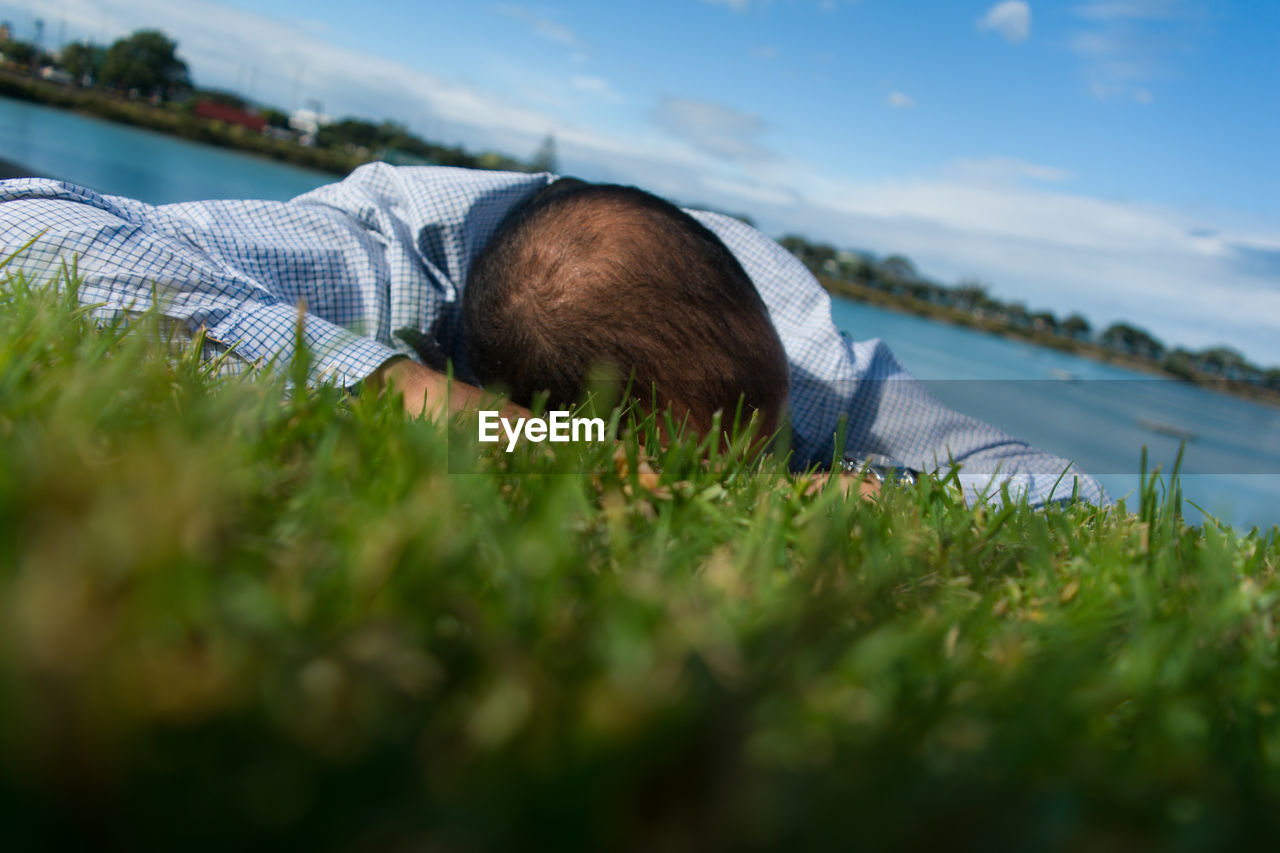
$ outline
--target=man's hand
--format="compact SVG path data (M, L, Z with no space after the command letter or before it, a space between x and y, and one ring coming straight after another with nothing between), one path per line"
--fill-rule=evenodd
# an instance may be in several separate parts
M458 380L450 381L446 375L404 357L398 357L387 362L365 380L378 390L402 394L406 413L410 416L434 420L444 416L487 408L499 409L507 417L526 417L531 414L527 409L499 398L495 395Z
M844 472L839 472L839 486L846 497L856 494L865 499L873 500L880 495L881 488L880 480L872 476L863 476L856 474Z
M868 475L864 477L856 473L842 472L823 472L819 471L811 475L805 493L812 495L822 490L833 477L837 479L837 486L846 498L856 495L868 500L874 500L881 492L881 483L876 477Z

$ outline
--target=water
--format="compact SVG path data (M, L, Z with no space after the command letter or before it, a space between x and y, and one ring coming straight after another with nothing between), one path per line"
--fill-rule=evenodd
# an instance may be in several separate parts
M110 194L133 197L155 204L218 198L288 199L337 179L332 175L148 131L23 102L0 98L0 158L30 168L34 173L66 180Z
M1148 450L1148 466L1171 470L1182 441L1162 430L1174 429L1190 434L1183 462L1183 494L1213 516L1237 525L1270 525L1280 522L1280 409L1183 383L1109 365L1017 341L840 299L832 300L835 324L858 339L883 337L907 369L923 381L938 398L958 410L987 421L1038 446L1068 458L1099 479L1114 498L1136 493L1143 446ZM1188 518L1198 521L1200 513L1189 507Z
M1152 460L1170 468L1181 441L1150 427L1161 424L1195 434L1186 451L1185 495L1216 516L1239 526L1280 524L1280 409L1010 340L837 299L832 310L837 325L857 338L883 337L910 371L926 382L942 401L1080 464L1100 479L1114 498L1130 494L1137 488L1139 456L1145 444ZM335 179L330 175L33 105L0 99L0 158L99 190L158 203L213 198L287 199ZM1198 521L1198 512L1188 509L1188 518Z

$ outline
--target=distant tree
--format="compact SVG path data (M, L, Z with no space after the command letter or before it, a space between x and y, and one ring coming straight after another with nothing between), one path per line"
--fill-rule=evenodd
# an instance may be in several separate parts
M316 135L316 146L330 148L362 148L371 150L381 146L383 137L382 128L364 120L349 117L322 127Z
M1161 362L1162 369L1175 376L1185 379L1194 379L1199 373L1194 354L1183 348L1177 348L1165 355Z
M1099 343L1112 349L1141 357L1159 360L1163 356L1165 348L1162 342L1144 330L1126 323L1119 322L1111 325L1099 336Z
M466 162L461 164L471 168L478 168L491 170L516 171L526 168L525 166L509 156L490 151L486 151L477 156L464 155Z
M1093 330L1088 320L1078 313L1073 313L1064 320L1061 324L1060 329L1062 333L1079 340L1087 339Z
M1056 335L1059 330L1059 322L1054 314L1048 311L1039 311L1031 313L1030 320L1033 328L1039 331L1046 331Z
M1012 325L1021 328L1026 328L1030 326L1032 322L1031 316L1024 302L1013 302L1005 305L1004 308L1007 321Z
M1231 348L1221 346L1203 350L1197 354L1197 360L1207 368L1219 373L1228 368L1242 365L1246 363L1242 354Z
M952 291L952 295L958 308L970 311L985 307L990 304L991 300L986 286L976 279L964 279Z
M1196 364L1202 371L1226 378L1242 379L1253 378L1263 375L1262 370L1248 362L1242 354L1232 348L1219 346L1201 351L1195 355Z
M853 272L853 276L856 280L865 284L869 283L875 277L875 267L871 258L864 254L858 254L854 263Z
M400 148L409 147L414 147L425 144L422 140L412 133L403 125L397 122L389 120L383 120L377 127L377 138L382 145Z
M98 81L107 51L103 46L87 43L70 43L63 48L58 57L58 65L74 77L77 84L81 85Z
M192 91L193 100L210 101L218 104L243 110L247 110L250 105L243 97L233 92L224 90L199 88Z
M545 172L558 173L558 168L556 145L554 136L549 134L544 138L529 164L529 172Z
M941 304L944 300L945 289L934 283L922 280L913 283L908 286L909 292L912 297L918 300L925 301L934 304Z
M837 253L836 249L831 245L823 243L810 244L808 248L808 261L810 265L819 268L834 267Z
M799 235L789 234L783 236L778 239L779 244L798 258L802 257L808 246L808 241Z
M16 40L7 40L0 44L0 54L3 54L4 60L25 67L29 66L37 56L37 50L35 46L28 42Z
M837 249L827 244L814 244L799 235L784 235L780 240L780 244L794 255L813 271L826 273L835 271L838 267L836 260L837 256Z
M258 108L258 115L267 122L268 126L277 128L288 129L290 125L289 120L289 116L283 111L272 107L264 106Z
M383 147L396 149L420 156L427 157L433 153L434 147L409 131L404 125L388 120L378 125L378 140Z
M919 276L913 263L904 256L895 254L884 259L877 265L877 272L880 277L892 282L903 283L915 281Z
M874 275L874 267L868 258L859 252L837 252L838 275L842 279L847 281L866 282Z
M113 43L107 51L102 65L100 82L106 86L111 86L121 91L137 91L148 96L156 96L168 100L191 89L189 72L186 63L176 56L176 43L158 30L140 30Z

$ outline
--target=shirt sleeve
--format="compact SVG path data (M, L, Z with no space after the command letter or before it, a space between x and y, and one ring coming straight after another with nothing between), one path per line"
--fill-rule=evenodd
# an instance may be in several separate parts
M63 269L74 270L81 281L78 299L104 318L155 309L193 332L199 330L249 364L284 365L292 360L298 333L313 357L310 381L354 386L399 351L305 311L306 300L286 301L244 270L211 255L162 209L98 193L66 183L39 179L0 181L0 252L15 256L9 265L37 284L57 282Z
M1078 498L1098 505L1105 500L1100 484L1065 459L1037 449L992 426L946 407L906 371L882 340L854 341L841 334L833 323L830 298L803 264L778 244L742 222L720 214L689 211L728 245L758 289L781 339L789 361L791 386L789 399L795 457L797 464L830 464L840 439L845 452L859 456L880 455L925 472L947 472L958 464L960 482L970 503L986 499L999 502L1001 486L1007 486L1011 497L1025 496L1033 506Z

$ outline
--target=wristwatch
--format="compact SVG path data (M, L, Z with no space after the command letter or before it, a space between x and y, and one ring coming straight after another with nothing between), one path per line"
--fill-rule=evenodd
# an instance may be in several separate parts
M867 475L874 477L878 483L883 484L893 481L913 485L918 482L920 472L899 462L880 455L873 455L861 458L851 455L845 455L840 461L840 468L844 473Z

